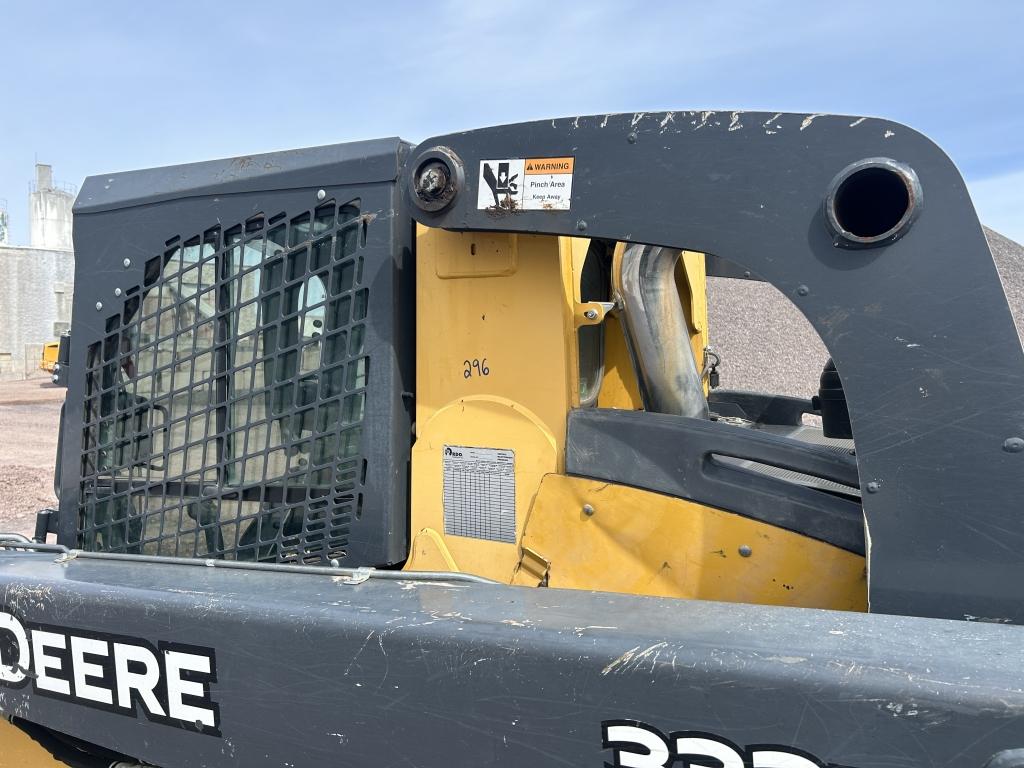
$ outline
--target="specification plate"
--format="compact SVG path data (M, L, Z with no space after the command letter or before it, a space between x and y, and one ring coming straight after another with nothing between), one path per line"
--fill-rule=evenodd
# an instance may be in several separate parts
M446 445L443 449L443 506L445 534L503 542L514 543L516 530L515 509L515 456L513 450Z

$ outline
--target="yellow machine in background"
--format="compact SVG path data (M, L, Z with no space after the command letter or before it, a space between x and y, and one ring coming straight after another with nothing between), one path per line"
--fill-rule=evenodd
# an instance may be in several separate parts
M412 453L412 549L407 569L465 571L507 583L623 592L639 594L853 610L866 610L865 558L829 544L740 515L640 489L565 475L566 418L571 409L589 405L634 410L642 408L635 370L620 323L604 316L615 311L610 292L602 302L580 294L594 259L621 259L622 243L610 254L598 254L588 239L492 233L455 233L419 226L417 240L417 381L416 440ZM454 519L445 522L444 503L448 483L485 482L479 497L514 506L515 530L499 531L494 540L481 539ZM675 283L690 333L690 344L700 370L708 339L704 255L685 252L677 263ZM503 473L502 461L515 467ZM473 518L488 515L475 508Z
M51 374L54 372L54 368L58 361L59 341L48 342L43 345L39 368Z

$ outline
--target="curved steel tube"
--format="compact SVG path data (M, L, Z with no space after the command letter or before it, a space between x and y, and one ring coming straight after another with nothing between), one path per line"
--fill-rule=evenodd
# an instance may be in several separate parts
M700 375L690 345L690 330L680 300L675 281L675 266L682 254L679 250L647 245L630 245L613 268L614 289L621 304L625 334L636 369L645 410L654 412L708 419L709 411Z

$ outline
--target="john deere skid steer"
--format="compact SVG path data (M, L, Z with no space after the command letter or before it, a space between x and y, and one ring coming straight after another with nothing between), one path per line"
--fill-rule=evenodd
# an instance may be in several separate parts
M75 205L76 278L72 334L63 341L55 378L67 387L58 464L59 509L40 513L35 540L8 534L0 546L0 765L103 766L609 766L616 768L1024 767L1024 610L1024 354L989 249L958 170L936 145L904 125L860 116L684 112L590 116L480 129L412 144L386 139L88 178ZM767 281L795 303L829 350L813 400L720 388L705 295L706 275Z

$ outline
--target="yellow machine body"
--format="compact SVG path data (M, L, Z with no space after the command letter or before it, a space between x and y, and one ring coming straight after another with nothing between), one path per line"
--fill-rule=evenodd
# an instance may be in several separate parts
M46 343L43 346L39 367L40 369L52 374L58 359L59 347L59 342L55 341Z
M0 719L0 768L66 768L67 763L57 760L51 753L30 737L23 731L3 718Z
M600 303L581 301L580 282L590 243L588 239L491 233L454 233L420 226L417 231L417 370L416 439L412 454L412 539L408 570L461 570L507 583L677 597L866 611L865 558L819 541L723 510L635 488L565 475L565 435L568 411L581 406L579 328L603 322L603 374L595 403L602 408L641 409L642 405L635 371L620 323ZM515 539L500 541L445 532L445 451L466 448L497 449L514 458ZM675 280L691 332L691 346L699 364L709 340L703 254L683 253Z

